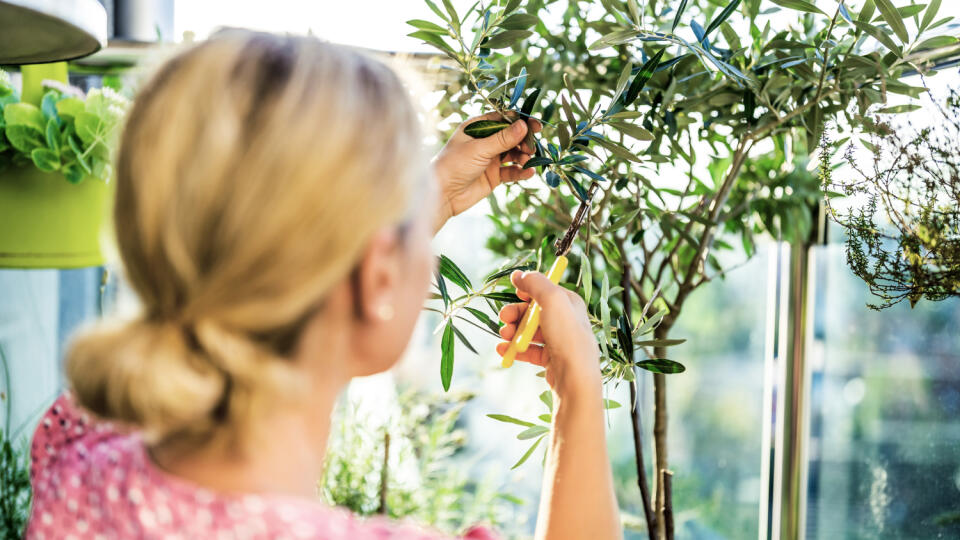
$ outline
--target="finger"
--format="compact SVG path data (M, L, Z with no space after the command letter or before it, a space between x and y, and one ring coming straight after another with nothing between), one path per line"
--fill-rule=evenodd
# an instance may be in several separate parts
M505 152L509 151L518 146L525 136L527 132L527 126L526 122L518 122L513 123L510 127L504 129L488 137L480 139L476 139L476 143L479 153L486 158L494 158Z
M543 367L546 364L547 356L542 346L531 344L526 351L517 354L516 360L525 362ZM503 356L510 344L506 342L501 342L496 346L496 350L499 355Z
M528 271L518 275L516 271L511 277L511 280L518 292L523 292L536 301L542 306L546 307L550 305L554 305L561 301L567 302L565 289L553 283L543 274L539 272Z
M524 273L519 270L515 270L511 275L510 280L516 289L519 278ZM516 291L517 296L524 302L529 302L530 298L529 294L518 289Z
M506 305L500 310L499 315L500 320L507 324L516 322L521 318L528 305L527 303L513 303Z
M542 131L543 127L542 123L538 120L533 118L528 118L527 120L528 126L534 133L538 133Z
M501 326L499 333L501 338L507 341L511 341L516 334L518 326L517 324L508 324L502 327ZM541 331L539 327L530 341L534 343L544 343L544 339Z
M501 158L501 163L515 163L521 165L525 164L531 158L530 154L514 149L503 154Z
M584 299L580 294L570 290L564 289L567 293L570 300L574 305L585 307L586 303Z
M535 173L534 169L525 169L515 165L503 167L500 168L500 184L509 183L527 179L533 177Z

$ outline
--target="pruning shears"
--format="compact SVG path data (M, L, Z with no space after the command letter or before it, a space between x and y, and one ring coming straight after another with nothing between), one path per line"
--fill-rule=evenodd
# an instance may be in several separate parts
M597 182L593 183L590 187L585 198L581 202L574 217L573 221L563 237L557 240L554 247L556 258L545 276L554 284L559 283L568 265L568 260L566 255L570 250L577 233L589 214L589 210L593 196L598 186ZM539 327L542 307L536 302L531 302L519 324L516 332L502 358L502 367L509 368L513 363L517 355L526 351Z

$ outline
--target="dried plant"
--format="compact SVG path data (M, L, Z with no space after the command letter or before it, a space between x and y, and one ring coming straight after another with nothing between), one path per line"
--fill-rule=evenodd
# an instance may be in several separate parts
M853 144L847 144L844 159L853 171L834 180L829 156L835 145L825 138L821 146L821 175L827 190L848 196L844 208L832 201L828 203L829 215L847 231L846 252L848 265L868 286L879 302L867 305L875 309L883 309L908 300L913 307L922 297L933 302L960 295L960 125L960 93L953 89L942 103L929 94L931 106L924 109L933 115L928 125L918 126L909 119L899 122L889 120L888 114L917 110L920 104L883 109L873 118L875 128L870 139L863 142L873 155L866 169L856 159Z

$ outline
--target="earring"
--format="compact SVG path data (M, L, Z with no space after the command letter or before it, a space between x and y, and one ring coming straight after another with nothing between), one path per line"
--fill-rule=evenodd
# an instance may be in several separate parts
M386 321L391 320L394 316L394 310L392 305L388 304L381 304L377 309L377 314L378 318L382 321Z

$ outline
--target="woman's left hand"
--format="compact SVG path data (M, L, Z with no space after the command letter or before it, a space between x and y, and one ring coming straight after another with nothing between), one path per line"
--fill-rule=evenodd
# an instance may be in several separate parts
M528 130L539 132L543 128L538 120L515 121L513 125L489 137L476 139L464 133L464 127L477 120L498 120L502 118L499 113L494 112L481 116L470 118L459 126L434 161L434 171L439 183L441 208L436 229L440 228L449 218L468 209L492 192L499 184L531 178L535 170L521 168L536 150L523 142ZM503 163L514 163L505 167Z

